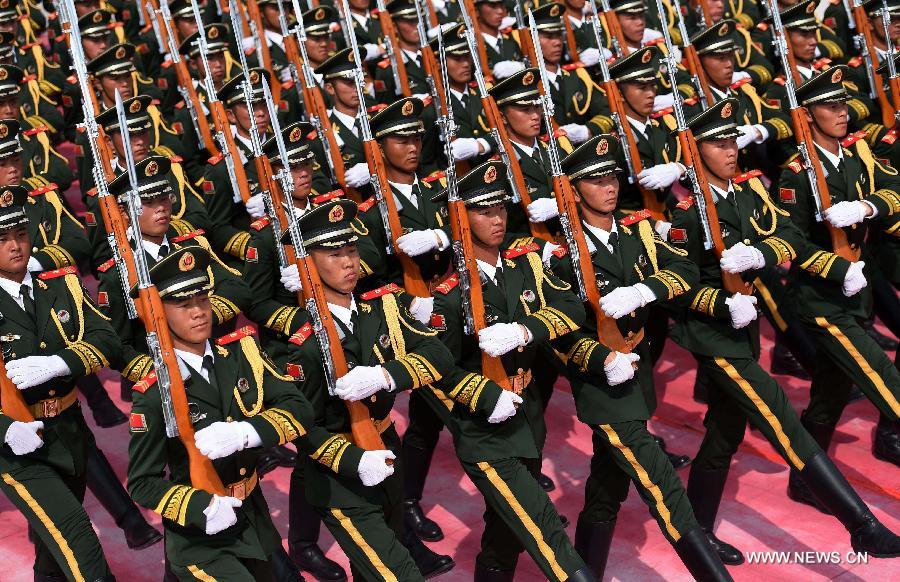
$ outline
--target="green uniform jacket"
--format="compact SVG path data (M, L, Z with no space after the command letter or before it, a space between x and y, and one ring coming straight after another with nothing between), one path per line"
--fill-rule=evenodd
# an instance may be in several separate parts
M195 563L213 560L223 548L237 557L265 560L280 542L280 537L272 522L269 508L258 485L235 511L239 519L234 526L212 536L205 534L206 518L203 512L211 502L212 494L191 486L187 453L179 438L167 438L159 387L154 378L135 384L130 427L128 489L135 502L161 515L166 532L166 554L171 562L182 567ZM257 458L263 450L298 439L302 442L311 428L312 411L309 404L286 377L279 375L259 347L248 327L217 340L213 347L215 375L219 386L213 386L185 365L181 367L194 429L200 430L215 422L245 421L251 424L262 440L261 448L246 449L212 462L225 487L250 477L255 470Z
M85 265L90 258L90 246L83 226L67 209L58 190L41 178L33 177L25 180L22 185L31 190L25 209L29 220L27 227L32 241L32 254L40 263L44 269L51 270L69 266Z
M610 114L605 94L602 90L592 79L586 68L573 65L563 65L558 70L557 82L559 89L550 82L550 94L555 106L555 112L554 119L560 126L575 123L587 126L593 135L598 135L606 130Z
M632 125L628 127L634 137L643 168L649 168L657 165L680 160L681 156L680 147L677 136L671 132L675 126L675 119L667 109L652 116L645 127L649 135L643 134ZM643 209L645 205L637 183L630 183L625 172L620 174L620 191L618 205L618 209L626 211L634 211ZM668 194L668 190L657 190L656 194L659 201L665 201ZM621 167L625 168L623 156ZM626 119L622 123L629 123Z
M46 184L55 183L60 192L64 192L71 186L75 176L69 165L68 159L58 152L50 143L54 136L51 130L46 130L46 120L42 117L32 116L27 118L20 118L21 128L19 135L19 142L23 150L21 155L26 176L38 178Z
M499 38L499 46L495 49L487 40L483 40L487 56L488 64L492 69L499 61L522 61L523 57L520 46L512 34L501 32ZM488 76L492 72L487 71L482 72Z

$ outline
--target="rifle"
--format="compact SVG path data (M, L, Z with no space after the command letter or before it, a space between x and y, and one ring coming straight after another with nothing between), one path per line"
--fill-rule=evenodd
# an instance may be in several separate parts
M623 98L617 85L611 77L606 59L601 55L599 63L602 84L607 97L611 113L611 117L620 141L628 175L628 182L638 188L645 208L650 211L655 220L665 220L664 209L664 204L658 200L656 193L645 188L637 181L637 175L643 170L643 166L631 126L627 121L627 114L625 110ZM602 33L596 4L594 0L590 0L592 13L590 18L596 42L601 46Z
M250 35L253 39L259 51L260 57L260 65L268 71L273 72L274 70L269 46L265 34L265 27L256 0L245 0L246 4L248 26L250 31ZM280 84L277 84L273 92L273 96L278 102L280 95ZM302 18L297 14L298 19ZM238 51L243 53L243 50Z
M714 24L707 8L706 1L708 0L697 0L697 5L695 9L699 21L698 23L699 27L705 30ZM675 11L681 14L680 7L675 7ZM661 17L665 13L661 12ZM688 37L682 37L686 40Z
M286 211L285 198L290 196L294 189L289 160L283 140L282 131L278 120L273 98L267 84L263 83L264 98L273 124L273 131L282 167L274 176L273 187L263 194L269 210L273 233L281 267L296 263L301 281L302 289L298 295L298 305L304 305L312 320L314 332L318 341L325 378L329 394L333 396L336 379L348 373L349 368L332 315L328 308L324 288L316 268L304 245L297 218L293 211L293 204L287 204L290 210ZM351 432L355 444L366 450L383 450L385 447L364 403L357 401L345 401L350 416ZM282 242L282 225L287 225L292 247L287 249Z
M831 206L831 199L825 175L814 144L813 136L806 117L807 110L798 103L796 95L797 70L793 55L785 38L785 33L776 2L776 0L767 0L770 4L770 9L773 20L773 43L781 61L785 74L785 89L788 100L793 130L799 152L805 168L815 208L814 217L817 222L823 222L823 212ZM843 229L837 228L824 221L830 237L834 253L850 261L856 261L859 257L859 250L854 251L849 246L847 236Z
M611 7L608 0L600 0L605 28L609 34L612 51L617 59L626 56L625 52L627 44L624 34L619 23L617 14ZM598 49L602 52L603 44L599 44L598 40ZM603 58L601 53L601 59Z
M865 10L862 5L861 0L854 0L853 14L858 22L853 40L864 62L870 89L869 93L870 97L878 101L882 116L882 124L890 128L895 124L893 111L894 107L885 91L882 76L877 70L878 58L872 33Z
M35 420L26 402L22 393L7 375L7 371L5 365L5 350L0 350L0 404L4 415L15 421L28 423ZM18 336L1 336L0 342L18 338Z
M410 89L408 75L400 46L399 37L390 14L387 10L384 0L377 0L377 15L382 31L385 48L392 70L396 94L408 97L412 94ZM361 62L356 53L357 63ZM345 9L345 13L349 13L349 9Z
M684 115L681 96L675 90L674 94L674 112L677 124L677 131L685 167L692 186L693 196L698 211L705 249L714 251L716 257L720 259L725 247L717 212L698 146L692 131L687 125ZM749 287L737 273L728 273L722 269L721 274L724 289L730 293L749 293ZM673 87L676 86L676 63L671 51L664 56L668 76Z
M521 2L523 0L514 0L514 14L516 21L516 37L518 41L525 61L526 67L535 67L537 62L535 54L535 49L525 21L525 17Z
M896 63L897 50L894 42L890 35L890 26L891 18L886 0L882 0L882 7L881 14L886 43L888 50L887 66L889 79L889 85L891 93L891 108L894 112L893 116L885 116L884 109L882 112L883 117L888 117L888 122L884 124L887 127L893 127L900 118L900 84L900 77L897 70Z
M475 9L473 0L457 0L460 8L460 13L467 30L474 34L474 41L472 54L477 56L477 60L480 66L481 71L491 71L485 43L479 23L471 18L471 14L478 14Z
M402 252L397 245L397 239L403 232L394 196L388 181L381 150L372 133L365 108L365 83L356 36L351 34L351 49L354 56L355 68L354 78L360 103L358 118L360 122L360 137L363 143L366 158L372 178L371 182L379 208L387 241L386 250L389 255L396 252L397 258L400 262L406 291L412 295L422 297L430 296L428 288L422 277L419 267L412 258ZM345 13L349 13L349 0L343 0Z
M679 33L682 38L683 58L687 60L687 68L700 101L703 111L716 102L710 88L706 73L701 63L696 49L693 45L687 31L679 0L671 0L678 20ZM656 0L658 9L661 15L662 31L667 49L672 51L672 43L665 15L662 0ZM677 86L673 85L672 89L673 93L677 91Z
M190 3L198 26L198 37L196 41L204 71L208 107L215 126L215 136L220 152L226 164L227 171L233 192L239 193L241 199L245 202L251 197L249 184L241 157L233 136L230 124L227 118L224 106L218 97L207 58L208 48L204 26L197 2ZM252 108L249 113L252 117Z

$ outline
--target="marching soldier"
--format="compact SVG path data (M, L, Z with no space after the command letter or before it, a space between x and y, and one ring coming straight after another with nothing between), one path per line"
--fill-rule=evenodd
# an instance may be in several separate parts
M0 65L0 119L18 119L27 133L22 135L21 143L32 174L39 175L50 183L57 183L63 191L69 188L74 178L68 166L68 161L53 147L59 140L63 124L62 116L55 102L51 102L40 91L34 78L26 80L23 69L11 64Z
M477 20L487 55L488 65L496 79L503 79L524 69L522 50L511 33L501 31L503 21L509 17L509 11L504 0L474 0L473 4L476 14L471 17Z
M419 34L417 26L417 15L414 0L392 0L386 4L386 8L396 28L399 45L394 48L396 58L403 61L406 71L410 90L412 94L423 96L428 94L428 87L419 49ZM373 79L376 101L381 103L392 104L401 94L401 88L396 86L391 63L389 59L384 59L378 64Z
M3 381L12 382L19 391L33 421L0 415L4 446L0 452L0 488L27 519L35 534L35 580L72 579L113 580L97 536L82 506L86 485L86 465L90 449L96 445L78 404L75 382L82 376L92 374L119 358L120 350L113 331L84 290L74 267L44 272L33 278L27 267L32 245L27 228L27 190L19 185L0 188L0 271L0 309L4 315L0 323L7 376Z
M820 57L838 63L846 61L848 53L846 44L837 36L834 29L819 24L815 12L817 3L813 0L779 0L778 4L782 22L787 30L788 20L795 21L792 27L796 30L797 43L809 44L815 41L812 47L812 52L818 52ZM762 49L770 63L779 63L779 58L774 52L773 36L771 16L757 24L751 32L755 44ZM805 59L811 64L814 59L813 54ZM802 71L804 78L810 76Z

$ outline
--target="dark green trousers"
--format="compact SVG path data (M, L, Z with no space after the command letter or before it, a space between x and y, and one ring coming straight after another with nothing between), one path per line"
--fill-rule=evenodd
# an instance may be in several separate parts
M508 572L515 570L519 554L526 550L548 579L554 581L564 580L585 566L565 532L557 512L546 492L541 489L534 476L534 468L525 464L535 465L536 459L509 458L482 462L461 462L463 468L485 499L486 507L484 515L485 527L481 540L481 551L475 560L479 566Z
M591 460L590 473L585 485L585 505L578 519L595 523L615 520L622 504L627 497L630 483L634 483L641 497L670 543L676 543L683 534L698 526L683 484L665 454L647 430L646 421L629 421L617 423L592 426L594 455Z
M170 566L173 572L180 581L191 582L247 582L251 581L260 582L270 582L273 578L273 574L268 562L250 559L240 559L231 555L224 554L207 563L190 565L185 568Z
M743 438L748 420L764 434L767 439L792 468L802 470L805 462L820 450L812 438L801 425L799 418L783 391L769 374L761 368L757 361L749 358L714 358L697 355L698 373L705 373L710 381L708 408L704 421L706 432L699 451L693 462L693 468L699 470L727 469Z
M811 422L833 425L837 423L846 404L853 385L857 385L882 414L894 422L900 417L900 373L881 347L869 336L854 317L848 314L839 314L826 317L804 318L803 322L814 336L819 350L811 386L811 399L803 418Z

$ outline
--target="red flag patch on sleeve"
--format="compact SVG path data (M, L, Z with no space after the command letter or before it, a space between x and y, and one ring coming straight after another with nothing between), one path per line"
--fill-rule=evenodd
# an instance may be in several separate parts
M129 429L131 433L142 433L148 431L148 427L146 422L145 415L141 413L133 413L133 411L130 415Z
M687 236L686 229L680 228L671 228L669 232L669 239L671 242L682 243L687 242L688 237Z
M782 203L789 204L796 204L796 197L794 189L784 188L779 188L779 196Z

